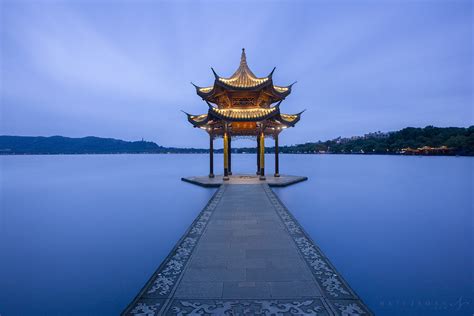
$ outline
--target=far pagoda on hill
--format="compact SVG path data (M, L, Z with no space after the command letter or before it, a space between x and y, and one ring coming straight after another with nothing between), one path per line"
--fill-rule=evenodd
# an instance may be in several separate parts
M278 134L286 128L293 127L299 121L302 112L295 114L284 114L280 112L280 104L291 92L293 84L286 86L278 86L273 83L272 76L275 68L265 77L256 77L247 65L245 50L242 49L240 65L231 77L227 78L221 77L211 68L215 76L214 85L207 87L201 87L194 85L197 93L207 104L209 108L207 114L193 115L186 113L191 124L206 131L210 136L210 170L209 177L214 177L213 168L213 142L214 138L222 137L224 144L224 180L228 180L231 173L231 138L236 137L255 137L257 141L257 173L263 181L265 179L264 158L264 137L275 139L275 177L279 177L278 144Z

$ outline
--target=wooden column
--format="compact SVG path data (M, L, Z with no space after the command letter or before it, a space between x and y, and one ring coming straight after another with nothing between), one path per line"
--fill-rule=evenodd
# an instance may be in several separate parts
M277 177L279 177L280 176L279 171L279 142L278 138L279 136L280 135L276 134L274 139L275 141L275 172L274 176Z
M229 175L232 175L232 170L231 165L232 157L231 159L232 154L231 139L232 141L230 134L228 137L228 171Z
M259 175L260 173L260 135L257 135L256 139L257 141L257 169L256 174Z
M227 130L223 135L224 151L224 175L223 180L229 180L228 157L229 159L228 136Z
M214 169L213 158L213 140L213 136L212 134L208 134L210 135L209 153L209 178L214 178L214 174L213 169Z
M259 154L260 160L260 180L265 180L264 162L265 158L264 155L265 151L264 138L264 133L263 130L260 134L260 156Z

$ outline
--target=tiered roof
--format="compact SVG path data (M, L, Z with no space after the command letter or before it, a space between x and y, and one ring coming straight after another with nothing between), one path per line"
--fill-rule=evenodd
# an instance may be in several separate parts
M285 127L294 126L299 120L302 112L295 114L281 114L279 106L282 101L291 93L292 85L286 86L282 86L274 85L272 77L275 67L267 77L257 77L250 69L247 63L245 51L246 50L242 49L240 64L232 76L227 78L221 77L211 68L214 74L215 79L213 85L208 87L201 87L194 85L199 96L208 103L209 109L207 114L195 115L188 114L188 121L196 127L218 130L222 123L243 122L266 122L268 126L277 127ZM276 102L280 102L275 106L271 105Z

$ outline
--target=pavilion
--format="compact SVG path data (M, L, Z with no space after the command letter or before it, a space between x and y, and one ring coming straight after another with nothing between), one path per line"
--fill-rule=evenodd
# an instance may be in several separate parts
M231 77L227 78L221 77L212 69L215 78L213 86L203 87L195 86L197 94L206 102L209 108L207 114L194 115L186 113L188 120L194 127L204 129L210 136L210 166L209 177L214 178L213 157L213 149L214 139L222 137L224 146L224 175L223 180L227 180L232 173L231 162L231 140L236 137L255 137L257 141L257 173L261 180L265 180L265 163L264 159L265 147L264 142L265 138L273 138L275 142L275 177L279 177L279 160L278 137L283 130L289 127L294 127L299 120L302 112L295 114L284 114L280 112L280 104L291 92L293 84L286 86L273 85L272 76L275 68L265 77L256 77L247 65L245 49L242 49L240 65Z

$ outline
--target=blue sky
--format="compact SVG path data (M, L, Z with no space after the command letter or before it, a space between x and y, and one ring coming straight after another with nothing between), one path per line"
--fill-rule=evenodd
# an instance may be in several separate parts
M180 109L197 114L206 112L207 106L195 93L190 81L203 86L213 84L212 65L221 76L229 76L238 65L242 46L246 48L248 64L257 76L266 76L275 65L274 81L282 86L297 81L292 94L280 105L283 112L294 113L307 108L298 126L282 133L281 144L291 144L343 136L360 135L368 132L396 130L408 126L467 126L473 124L473 9L471 1L237 1L233 2L221 1L4 1L0 2L1 103L0 134L17 135L59 135L78 137L91 135L134 140L143 138L168 146L207 146L209 140L204 132L192 128ZM250 141L241 141L234 146L250 145Z

